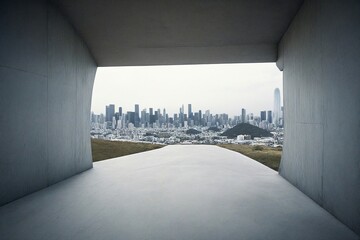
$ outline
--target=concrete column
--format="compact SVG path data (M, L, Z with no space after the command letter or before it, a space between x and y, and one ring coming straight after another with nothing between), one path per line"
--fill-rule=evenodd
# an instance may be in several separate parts
M285 136L284 150L280 170L280 174L287 179L350 228L360 235L360 79L360 2L356 0L336 1L320 0L310 1L305 2L281 41L279 48L279 56L278 65L284 72Z
M4 204L62 180L92 167L92 163L89 130L89 120L92 88L96 70L96 65L86 46L69 23L57 10L46 1L36 0L27 1L15 0L2 2L0 18L0 99L0 205Z

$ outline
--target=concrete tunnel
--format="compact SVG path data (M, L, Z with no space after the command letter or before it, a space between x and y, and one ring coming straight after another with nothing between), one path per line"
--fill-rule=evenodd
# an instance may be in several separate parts
M2 1L0 12L0 106L2 113L0 119L0 207L93 167L89 134L89 120L92 89L97 67L110 66L167 65L183 64L275 62L283 73L285 121L285 142L279 174L360 236L360 16L360 2L356 0L337 1L313 0L284 0L274 1L260 0L220 1L216 0L168 1L149 1L49 0L11 1Z

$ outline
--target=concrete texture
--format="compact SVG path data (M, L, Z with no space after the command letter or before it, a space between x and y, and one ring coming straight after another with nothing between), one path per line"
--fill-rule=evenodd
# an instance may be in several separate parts
M276 1L260 0L230 0L224 1L182 0L164 1L160 0L144 1L136 1L128 0L122 1L74 0L52 0L64 11L80 34L87 42L99 66L145 65L206 63L275 62L277 58L277 45L303 1L299 0L280 0Z
M284 70L285 140L283 156L280 168L280 174L360 235L360 121L360 80L360 28L355 26L360 26L360 1L326 1L318 0L316 1L306 1L283 38L279 48L279 59L278 66Z
M93 81L95 76L96 66L85 45L77 35L71 26L58 11L45 1L17 1L2 1L0 19L0 108L2 112L0 119L0 206L13 200L55 183L92 167L89 133L89 116Z
M257 162L237 153L215 146L168 146L161 149L95 163L93 169L38 192L11 203L0 208L0 234L3 239L88 239L154 239L158 240L165 239L279 239L314 239L318 240L339 239L359 239L357 235L272 170Z
M0 12L0 123L0 206L92 167L89 134L88 135L91 93L96 67L90 51L100 66L244 62L265 62L278 60L278 67L284 70L285 136L284 153L280 171L285 178L360 235L360 127L359 123L360 115L360 45L360 2L356 0L336 1L306 0L293 22L292 20L303 1L232 0L228 1L170 1L28 0L2 1ZM231 180L221 178L221 192L218 183L201 179L194 172L196 181L175 183L169 182L170 189L159 189L169 180L177 180L168 175L163 178L156 175L148 175L149 184L143 180L135 181L120 166L118 179L132 182L131 189L119 182L112 187L115 173L105 163L99 163L99 169L111 173L111 178L94 170L2 208L1 227L6 236L19 236L31 228L34 238L51 238L52 233L63 237L90 234L121 234L134 238L144 233L165 238L175 233L188 238L193 233L199 238L212 236L216 238L217 231L224 233L224 239L254 234L260 225L259 239L274 238L341 238L343 230L335 231L340 225L315 205L277 176L268 178L253 168L231 176ZM250 189L248 184L263 178L278 186L270 192L264 182ZM142 199L147 205L142 208L138 196L164 198L165 208L149 199ZM116 224L110 217L124 213L132 221L119 220L121 228L114 231ZM102 197L92 191L93 187L111 203L110 208L101 205ZM89 211L87 196L101 203ZM268 200L277 211L271 212L260 206ZM181 174L176 166L174 171L164 170L166 174ZM198 156L189 154L187 158L203 162ZM235 204L246 200L246 209ZM66 17L49 3L56 3ZM300 227L308 236L298 235ZM240 183L233 178L245 175ZM170 223L165 222L165 215L169 215ZM89 51L80 36L89 44ZM94 186L82 182L88 179ZM120 202L110 202L113 196ZM10 223L4 222L4 216L8 217ZM174 200L176 204L171 205L167 200ZM219 171L227 172L219 165ZM213 167L211 173L219 173ZM288 226L286 220L295 224ZM130 191L130 195L119 195ZM136 233L138 226L142 231Z

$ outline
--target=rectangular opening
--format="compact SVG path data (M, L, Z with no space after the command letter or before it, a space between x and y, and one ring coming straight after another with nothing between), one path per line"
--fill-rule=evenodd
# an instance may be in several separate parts
M232 149L236 151L236 147L247 146L253 150L260 151L264 148L282 146L283 140L283 129L282 75L274 63L258 63L256 64L212 64L156 66L110 67L98 68L92 97L91 134L92 139L160 144L203 144L234 145Z

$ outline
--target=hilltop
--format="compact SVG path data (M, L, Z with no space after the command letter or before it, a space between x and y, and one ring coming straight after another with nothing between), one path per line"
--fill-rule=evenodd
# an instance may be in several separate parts
M221 130L219 128L215 127L210 127L206 130L209 131L218 132Z
M272 134L269 132L265 130L247 123L241 123L232 128L227 130L222 134L220 135L230 138L235 138L239 135L250 135L252 139L255 137L272 137Z
M201 132L195 129L190 129L186 131L186 134L193 135L200 134Z

